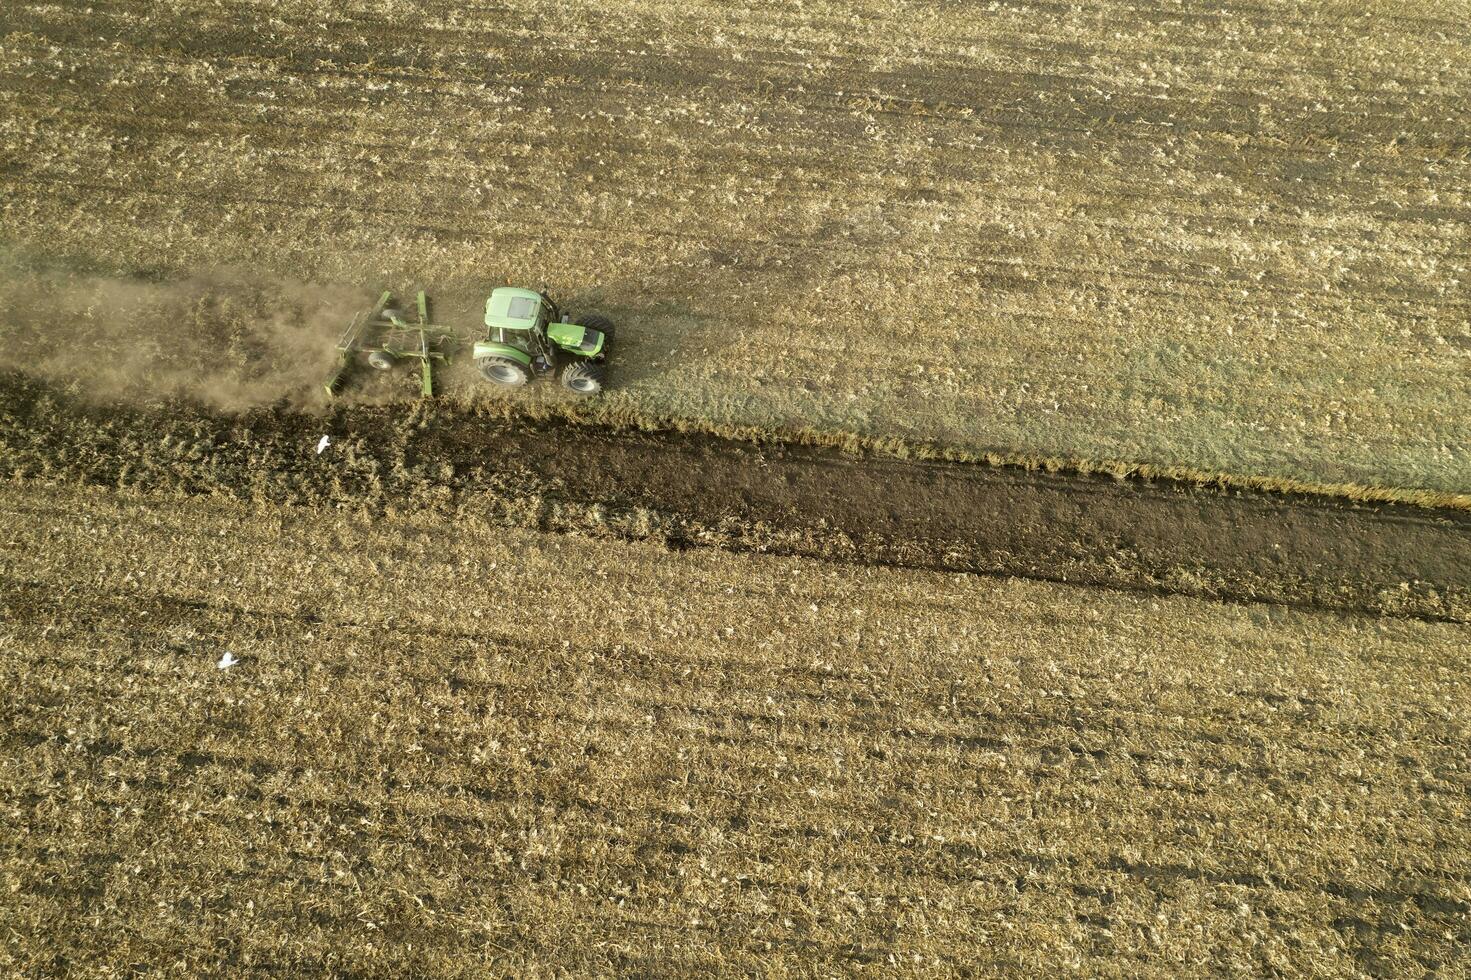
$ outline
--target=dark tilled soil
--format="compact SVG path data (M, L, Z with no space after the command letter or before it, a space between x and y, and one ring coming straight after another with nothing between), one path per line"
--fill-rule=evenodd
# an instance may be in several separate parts
M662 536L671 547L716 546L807 555L831 560L972 573L1005 574L1096 585L1463 621L1471 619L1471 514L1302 496L1257 494L964 464L905 461L780 442L758 444L687 433L628 431L556 421L492 417L439 406L346 409L326 418L280 410L221 417L179 405L157 410L88 407L27 378L11 374L0 387L0 447L10 476L63 478L167 492L218 492L288 503L475 508L546 528L633 537ZM314 447L324 432L334 445L319 456Z
M1471 609L1471 519L1462 513L1340 503L1324 499L1205 491L1188 487L1031 472L1016 468L851 457L837 451L790 445L761 446L677 433L627 433L560 425L497 430L478 427L432 427L410 446L412 460L450 461L458 467L528 467L562 495L587 501L636 504L704 526L774 527L795 536L800 545L771 547L844 560L931 569L1005 574L1103 585L1457 618Z

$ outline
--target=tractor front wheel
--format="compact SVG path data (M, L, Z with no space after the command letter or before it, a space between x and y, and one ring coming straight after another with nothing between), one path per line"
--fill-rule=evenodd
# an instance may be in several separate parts
M603 390L605 375L601 365L587 361L577 361L567 366L561 373L561 382L564 387L580 396L589 396L598 394Z
M477 360L477 366L483 378L492 383L512 387L516 387L526 384L529 379L529 372L527 368L514 360L502 357L484 357Z

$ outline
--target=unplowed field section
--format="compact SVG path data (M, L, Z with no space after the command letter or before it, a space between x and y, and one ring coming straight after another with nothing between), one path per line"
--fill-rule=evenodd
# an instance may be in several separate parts
M517 524L664 540L675 548L703 544L921 569L998 573L1130 588L1456 619L1471 617L1471 516L1464 512L1209 490L1032 472L1024 469L862 457L794 444L758 444L676 432L641 432L523 418L481 417L451 409L356 408L324 418L278 410L219 417L177 407L165 412L89 407L61 398L40 383L12 375L0 408L0 441L13 474L56 474L96 483L315 503L469 509ZM314 451L322 434L334 442L322 454Z
M1467 228L1471 223L1471 20L1456 0L1345 5L1334 0L1231 0L1204 9L1168 2L877 3L846 0L745 4L713 0L528 0L511 5L300 0L242 4L16 0L0 7L0 222L5 242L73 268L174 274L216 263L373 289L420 283L481 293L488 282L545 283L574 310L606 312L619 324L616 387L647 414L765 427L789 423L1079 459L1110 459L1305 480L1461 491L1471 486Z

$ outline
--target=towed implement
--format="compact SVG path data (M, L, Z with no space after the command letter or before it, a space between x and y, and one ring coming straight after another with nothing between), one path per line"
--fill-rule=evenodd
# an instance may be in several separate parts
M452 353L461 347L465 339L460 331L430 322L427 295L421 291L417 294L417 317L415 322L407 322L393 305L392 291L384 291L371 311L357 314L337 344L339 364L323 386L330 397L339 394L355 366L362 362L379 371L392 370L401 360L419 360L422 394L428 397L434 394L432 365L435 359L447 364Z
M606 385L605 366L613 325L602 315L585 315L577 320L561 311L545 292L515 287L499 287L492 292L485 305L484 332L432 323L426 293L417 293L416 317L409 319L393 306L393 293L385 290L372 310L356 315L337 345L339 365L323 386L329 397L339 394L357 365L365 363L373 369L387 371L406 361L417 360L423 396L434 395L434 362L445 364L468 347L481 377L489 383L510 388L519 387L536 377L556 377L565 388L578 396L598 395Z

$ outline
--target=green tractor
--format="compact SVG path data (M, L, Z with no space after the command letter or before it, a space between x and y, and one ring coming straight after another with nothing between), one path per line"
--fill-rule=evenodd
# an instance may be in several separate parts
M514 388L526 384L533 376L555 374L565 388L579 395L593 395L602 391L605 384L604 364L613 326L606 318L596 315L583 316L578 323L562 312L546 293L511 286L494 289L486 304L484 321L490 332L486 339L474 343L473 358L483 378L492 383Z
M337 345L339 364L324 386L329 397L339 394L358 362L384 372L405 361L419 363L422 393L427 397L434 395L433 361L448 363L454 353L473 343L473 357L482 377L494 384L517 388L538 375L556 375L566 389L582 397L601 393L605 384L604 364L612 334L612 324L604 317L589 314L575 324L543 291L502 286L494 289L485 306L486 334L431 322L427 297L423 292L417 294L416 317L394 308L392 291L383 292L373 310L355 317Z

